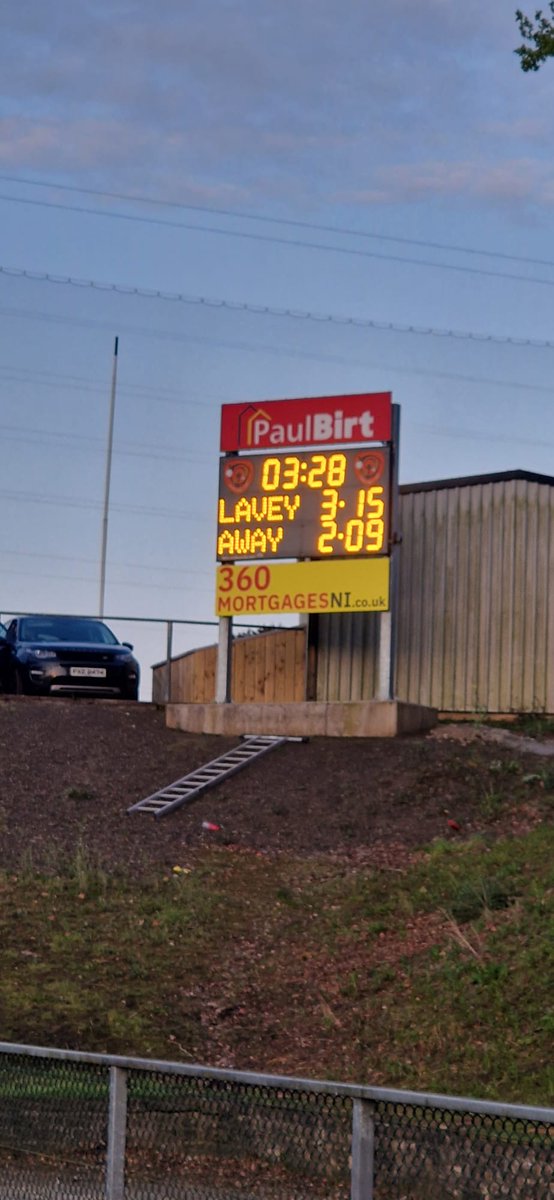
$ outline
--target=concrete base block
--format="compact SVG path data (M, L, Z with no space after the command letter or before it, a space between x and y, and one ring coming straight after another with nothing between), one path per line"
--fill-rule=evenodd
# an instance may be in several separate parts
M309 737L391 737L428 730L437 722L437 713L435 709L399 701L361 701L357 702L308 702L279 704L233 703L210 704L179 703L166 705L166 723L169 728L180 729L186 732L238 736L245 734L267 734Z

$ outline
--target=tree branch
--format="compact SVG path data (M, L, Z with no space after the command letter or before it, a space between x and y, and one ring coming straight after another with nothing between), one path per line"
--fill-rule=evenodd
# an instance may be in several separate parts
M522 45L514 51L519 56L521 69L525 72L538 70L540 65L548 58L554 57L554 21L544 16L541 10L535 11L534 22L519 9L515 13L520 34L529 45ZM549 8L554 17L554 0L550 0Z

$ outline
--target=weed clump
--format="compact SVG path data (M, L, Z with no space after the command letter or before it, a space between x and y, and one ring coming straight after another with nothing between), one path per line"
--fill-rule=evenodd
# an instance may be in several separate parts
M475 882L464 881L458 887L451 902L450 911L453 918L461 924L477 920L486 910L495 911L507 909L513 902L515 898L513 891L502 881L496 877L482 878Z
M95 793L90 788L84 787L72 786L67 789L65 794L66 798L71 800L84 801L95 799Z

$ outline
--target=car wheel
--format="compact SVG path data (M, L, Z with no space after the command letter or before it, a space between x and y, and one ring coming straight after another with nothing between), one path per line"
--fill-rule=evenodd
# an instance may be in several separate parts
M129 701L138 701L138 685L127 687L124 693L123 698Z

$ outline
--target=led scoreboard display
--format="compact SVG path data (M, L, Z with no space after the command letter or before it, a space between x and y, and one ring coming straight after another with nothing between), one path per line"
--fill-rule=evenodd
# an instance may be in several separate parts
M324 559L385 556L389 554L390 480L389 448L347 448L313 452L255 454L223 457L220 461L217 549L218 561L230 560L296 558Z

